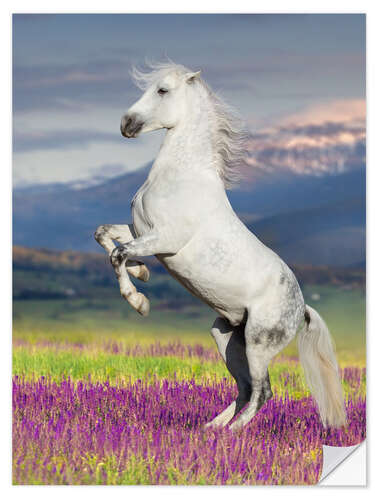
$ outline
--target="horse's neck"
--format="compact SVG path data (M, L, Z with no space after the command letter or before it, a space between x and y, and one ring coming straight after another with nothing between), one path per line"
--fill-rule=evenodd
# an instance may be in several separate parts
M150 173L151 178L165 172L169 174L188 176L190 175L198 180L202 177L203 170L213 179L217 178L217 182L221 182L216 172L214 161L213 141L211 136L210 123L208 119L208 105L200 100L192 106L194 113L175 127L167 131L161 148Z

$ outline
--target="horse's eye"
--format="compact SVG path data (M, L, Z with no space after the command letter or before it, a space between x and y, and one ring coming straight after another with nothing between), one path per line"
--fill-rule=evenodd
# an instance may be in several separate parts
M158 90L158 94L161 95L163 95L167 93L168 91L167 89L163 88L159 88Z

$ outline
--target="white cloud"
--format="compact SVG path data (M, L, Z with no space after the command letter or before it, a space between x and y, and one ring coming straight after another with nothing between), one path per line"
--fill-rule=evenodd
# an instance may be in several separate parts
M25 112L16 114L14 118L14 133L26 133L35 137L36 141L45 134L58 130L74 133L74 130L87 130L92 132L107 133L111 131L118 131L119 143L94 142L79 149L43 149L16 153L13 157L13 176L14 184L35 183L67 182L99 174L102 165L124 165L124 171L138 168L155 157L159 148L163 133L158 131L133 140L124 139L121 143L120 126L120 119L126 107L122 110L111 108L87 108L82 112L66 110L59 111Z
M102 132L119 131L121 117L126 110L129 103L124 103L123 108L101 107L85 105L81 107L61 110L47 110L37 111L33 110L20 112L14 115L13 123L15 131L36 131L47 132L58 129L62 130L81 129L89 129Z
M154 133L149 135L148 140L139 145L132 145L136 141L124 140L122 144L100 143L92 144L81 150L44 150L21 153L14 155L13 162L14 181L15 185L27 183L38 183L67 182L100 174L103 165L124 165L124 171L136 169L155 157L161 140L160 134Z

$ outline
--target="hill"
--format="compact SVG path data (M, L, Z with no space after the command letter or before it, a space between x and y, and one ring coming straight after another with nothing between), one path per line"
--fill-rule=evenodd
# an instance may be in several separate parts
M105 254L88 253L73 251L55 251L43 249L34 249L15 246L13 250L13 295L15 299L48 299L80 297L101 297L118 296L118 285L112 268ZM293 269L302 286L311 285L330 285L363 289L365 285L365 271L361 269L331 268L324 266L306 266L296 265ZM151 271L151 280L146 284L137 281L138 288L157 300L166 300L171 307L198 301L166 273L156 259L148 259L147 263Z
M350 266L365 260L365 170L361 168L347 173L320 177L285 174L262 179L253 184L242 184L240 189L229 192L229 198L234 208L241 218L258 237L289 262L305 264ZM13 205L13 244L31 247L44 247L60 250L96 251L98 247L92 236L97 226L104 223L124 223L130 220L130 202L138 187L145 181L149 166L142 169L84 189L79 189L71 185L51 185L19 189L14 190Z

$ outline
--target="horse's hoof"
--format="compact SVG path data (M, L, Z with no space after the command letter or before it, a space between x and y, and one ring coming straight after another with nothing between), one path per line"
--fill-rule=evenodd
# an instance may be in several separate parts
M241 430L243 426L240 422L237 421L233 423L229 426L229 429L233 431L237 431Z
M225 423L222 423L215 421L217 419L215 418L204 425L204 429L217 429L225 426Z
M139 292L135 292L128 294L122 293L123 298L130 304L132 308L136 310L137 312L143 316L148 316L150 309L150 305L149 301L146 296Z
M146 296L139 292L136 292L128 297L127 299L130 304L137 312L143 316L148 316L150 309L150 305L149 301Z
M144 294L139 293L139 294L142 298L140 304L137 309L138 313L145 317L149 315L150 307L150 303L146 296L142 295Z
M139 279L145 282L149 281L150 277L150 273L148 269L145 265L142 265L140 268L140 272L138 278Z
M213 422L209 422L205 424L203 428L205 430L212 429L217 427Z

